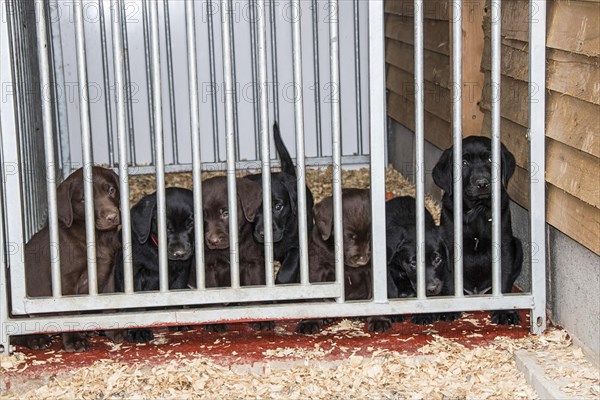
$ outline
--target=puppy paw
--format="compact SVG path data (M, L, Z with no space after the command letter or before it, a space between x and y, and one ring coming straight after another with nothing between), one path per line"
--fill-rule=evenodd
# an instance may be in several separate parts
M11 337L11 344L25 347L36 350L49 348L52 343L51 337L48 335L37 334L33 335L27 335Z
M491 322L496 324L505 325L515 325L520 322L520 318L519 314L515 311L493 311L491 317Z
M392 325L391 319L387 317L368 317L367 320L368 330L373 332L377 332L381 333L391 329Z
M325 320L319 319L314 319L312 320L303 320L298 323L295 330L297 333L308 334L315 334L319 332L325 323Z
M141 343L150 341L154 339L153 331L149 329L128 329L127 341L134 343Z
M250 323L251 328L258 331L270 331L274 330L275 326L275 322L273 321L262 321L258 322L254 322Z
M70 353L85 352L89 351L89 344L86 337L82 334L78 333L66 333L62 335L62 346L63 350Z
M207 324L203 326L206 332L213 332L220 333L225 332L229 329L228 328L226 324Z
M403 315L394 315L390 316L390 318L393 323L399 323L405 321L405 316Z
M128 334L127 330L106 330L108 331L104 331L104 335L108 338L114 343L120 343L124 342L127 338Z
M192 326L184 325L180 326L169 326L168 329L169 331L174 332L187 331L192 330Z
M439 314L432 313L429 313L425 314L416 314L412 316L412 322L416 324L425 325L431 324L439 320Z
M449 313L443 313L439 314L439 320L449 322L454 321L460 318L462 314L461 312L451 312Z

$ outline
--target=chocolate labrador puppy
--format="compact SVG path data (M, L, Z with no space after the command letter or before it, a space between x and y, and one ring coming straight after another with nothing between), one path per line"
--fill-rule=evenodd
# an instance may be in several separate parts
M85 226L83 175L83 167L73 173L57 187L57 207L59 226L59 239L62 295L84 294L88 293L87 248ZM99 167L92 167L94 206L98 292L105 293L114 291L114 258L120 247L118 227L120 223L119 196L119 177L111 170ZM25 247L25 270L27 295L33 297L52 296L49 230L47 226L32 237ZM74 332L62 333L62 348L68 352L78 352L87 351L89 346L85 334ZM27 335L13 338L11 343L35 349L50 347L51 341L49 335ZM109 330L106 334L116 341L122 341L120 334L112 335Z
M229 227L229 211L227 185L227 177L219 176L205 180L202 185L204 226L204 237L205 275L206 287L231 287ZM252 224L255 218L257 210L262 202L262 191L259 184L248 179L238 177L236 181L237 193L237 217L239 248L239 260L240 282L241 286L247 286L266 285L266 280L264 266L264 247L253 240L252 233L253 229ZM222 332L227 330L227 326L223 324L210 324L204 326L208 331ZM256 329L272 329L275 324L271 322L251 324ZM190 283L195 284L195 277L191 276Z
M299 239L297 206L298 200L296 171L288 151L280 135L278 124L276 122L273 126L275 146L281 160L282 172L271 173L272 220L273 242L273 254L274 260L279 261L281 265L277 273L275 282L278 284L299 283L300 279L299 272ZM260 243L264 243L264 220L263 209L259 206L253 224L253 238ZM313 206L313 197L310 189L306 186L307 232L309 236L313 226L312 210ZM262 174L253 174L245 177L262 185Z
M386 202L386 232L388 279L388 294L389 298L398 297L415 297L417 284L416 217L415 199L408 196L394 198ZM432 215L425 209L425 248L426 292L427 296L446 295L450 294L445 284L450 270L448 249L440 229L436 227ZM453 314L443 315L431 314L416 314L412 316L412 321L421 324L431 323L441 318L448 320ZM394 317L395 322L403 318Z
M491 292L492 278L492 231L491 188L492 178L491 139L484 137L471 136L463 139L462 169L463 195L463 278L465 295L482 294ZM519 239L513 236L511 223L510 202L506 187L515 169L515 158L503 144L501 150L501 216L501 293L511 293L514 282L521 272L523 257L522 245ZM433 171L433 178L436 184L444 190L441 226L448 241L450 252L454 249L453 225L454 221L453 186L452 147L444 151ZM517 324L520 319L516 311L493 311L492 322L500 324ZM449 274L448 285L450 293L454 292L453 274ZM453 257L451 253L450 261Z
M172 187L165 190L166 206L166 218L169 289L186 289L192 264L194 251L194 218L193 191L183 188ZM133 277L134 291L150 291L159 289L158 229L156 204L157 200L156 192L142 198L131 210ZM129 329L128 334L128 340L132 342L145 342L153 339L153 332L149 329ZM115 283L116 291L120 292L124 291L123 261L122 254L120 251L116 258L115 277Z
M343 224L344 276L345 300L363 300L372 298L371 235L371 221L370 198L369 190L363 189L343 189L342 194ZM314 206L315 227L309 239L310 282L335 282L335 242L333 232L333 197L327 197ZM322 319L302 320L296 327L297 332L310 334L318 332L327 321ZM388 318L370 317L367 319L369 330L383 332L391 327L391 323Z

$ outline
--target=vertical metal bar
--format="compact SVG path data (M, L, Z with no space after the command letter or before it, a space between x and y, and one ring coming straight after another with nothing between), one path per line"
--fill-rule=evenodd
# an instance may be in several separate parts
M250 40L251 62L251 71L253 86L253 109L254 115L255 149L255 159L259 159L260 149L260 112L258 102L256 101L259 97L258 76L257 50L256 48L258 40L256 29L257 13L256 6L257 8L256 0L250 0L250 5L249 9L250 13L250 19L249 23L250 29Z
M105 114L108 154L109 165L114 167L114 153L112 117L112 105L108 93L110 93L109 76L108 55L106 33L106 28L104 14L104 0L98 0L100 32L101 52L104 92Z
M60 133L57 138L58 142L60 167L62 170L63 179L71 172L69 170L72 164L71 160L70 145L70 136L66 103L66 98L59 99L57 95L56 104L56 118ZM61 26L58 20L55 25L50 25L53 38L52 50L54 55L54 63L55 73L53 74L54 80L54 84L56 88L65 88L65 70L62 64L63 56L61 40ZM59 0L51 0L49 6L58 11L59 7Z
M531 246L530 258L532 269L532 293L534 300L534 306L531 312L531 332L540 335L546 328L546 277L545 260L546 248L545 235L546 229L545 218L546 214L545 205L545 91L546 74L545 70L546 50L545 44L546 32L546 0L530 0L529 7L529 15L537 17L530 19L529 40L529 127L530 187L529 198Z
M96 268L95 216L94 208L93 185L93 167L91 133L90 123L89 118L90 116L86 62L84 25L82 3L75 1L74 6L77 65L79 88L79 101L83 162L83 177L85 204L85 216L87 251L88 282L89 292L90 295L97 295L98 291Z
M22 190L16 190L10 191L6 188L19 188L23 176L19 151L17 131L17 114L15 99L8 97L0 109L0 144L1 160L4 174L0 182L3 192L4 208L12 211L6 214L6 223L5 228L9 239L21 244L25 241L22 218L24 206ZM23 300L26 295L26 288L25 271L22 252L5 252L8 260L10 267L11 294L12 300L11 308L14 313L25 313L23 306ZM14 65L14 56L10 50L11 35L8 23L0 23L0 59L7 65ZM41 34L46 32L45 27L39 27L40 21L45 21L45 10L39 10L40 3L36 2L36 23L38 42L38 52L45 48L43 44L48 38ZM10 68L0 68L0 81L8 87L15 87L15 78ZM40 64L40 93L44 93L43 89L49 81L48 70L41 67L42 57L38 54L38 60ZM11 3L5 2L0 2L0 12L8 18L12 17ZM43 114L45 107L51 105L51 99L42 96L41 101ZM55 274L52 272L53 293L60 293L60 278L58 280L59 289L55 289ZM55 181L47 181L47 191L55 190ZM51 125L43 124L43 141L47 138L46 128L52 129ZM48 215L51 230L53 222L57 227L57 219L50 214ZM52 266L52 271L58 271L56 276L60 277L60 263ZM50 244L57 244L57 234L53 240L50 236ZM0 241L3 252L8 243ZM48 136L52 140L52 130ZM12 165L12 173L7 172ZM56 212L56 208L50 210Z
M329 12L329 38L330 68L330 75L331 83L330 87L331 105L331 128L332 132L333 166L333 203L334 225L335 258L336 282L341 283L343 294L344 268L343 235L342 184L341 165L341 117L339 89L340 82L339 61L339 5L337 0L328 0ZM344 302L345 294L336 299L339 302Z
M361 66L360 27L359 0L353 0L354 23L354 27L355 67L354 65L355 73L355 96L356 118L357 140L357 154L362 155L364 154L363 145L362 112L362 99L361 76Z
M387 301L387 293L385 215L381 210L385 210L385 158L380 156L385 149L386 125L385 82L384 15L383 0L370 0L369 5L369 82L370 94L369 98L370 136L370 147L372 156L370 160L371 166L371 204L372 226L372 257L374 292L374 301L379 303Z
M271 50L271 67L273 78L272 86L273 92L273 103L274 117L275 121L279 121L280 116L279 113L279 104L278 87L279 83L278 76L277 43L276 18L275 8L278 3L274 1L270 1L270 28ZM266 16L266 12L262 14Z
M156 163L156 185L157 189L156 194L157 202L156 206L158 227L159 259L159 282L160 292L167 292L169 283L168 277L167 241L166 234L166 211L164 163L163 123L161 89L160 51L159 36L159 27L157 7L157 3L153 1L149 2L151 41L152 78L153 82L154 125L156 129L154 147L155 145Z
M294 86L297 91L294 100L295 131L296 143L296 168L297 182L298 204L298 227L300 251L300 283L303 285L309 285L308 246L307 222L306 182L305 169L305 156L303 92L302 55L301 32L301 9L300 0L292 0L292 38L293 70Z
M237 217L237 194L235 169L236 153L235 145L234 106L234 97L235 93L233 87L234 78L232 67L231 34L230 27L231 23L230 16L232 12L230 0L221 0L221 11L223 15L221 19L223 58L225 101L225 121L227 156L227 179L228 193L229 223L231 288L240 288L239 263L239 251Z
M135 134L133 118L133 104L131 101L131 73L129 57L128 35L127 26L127 16L125 11L124 3L118 11L116 9L114 12L121 12L121 22L123 50L126 79L126 103L128 107L127 119L128 129L130 137L129 144L130 158L133 164L137 165L136 159L137 159L135 151L136 147L135 142Z
M492 134L492 166L491 170L492 174L492 276L492 294L499 297L502 293L501 288L501 220L500 214L501 191L501 160L500 153L501 149L500 134L501 117L500 110L501 82L501 0L491 0L491 7L492 12L491 21L491 78Z
M231 61L233 99L234 99L233 107L234 117L234 132L235 148L236 160L240 160L239 123L238 100L238 86L237 75L235 42L234 25L235 24L231 23L229 25ZM230 13L232 17L235 13L232 3L233 0L229 1L231 9Z
M316 144L317 150L317 156L320 157L323 155L323 145L322 138L321 117L320 78L320 58L319 53L318 12L319 4L317 0L312 0L311 9L312 7L312 22L313 44L313 52L314 90L315 112L316 134L317 140Z
M455 296L460 297L464 297L463 286L463 259L462 254L463 232L462 163L462 48L462 0L453 0L452 7L452 37L453 91L452 116L453 138L453 172L454 176L453 187L454 231L454 274Z
M6 256L9 250L5 247L7 242L5 237L4 202L4 188L0 181L0 264L0 300L0 324L3 328L0 331L0 354L9 355L13 350L9 343L10 339L7 332L9 316L8 299L8 290L5 271L7 271ZM0 148L0 161L3 161L1 147ZM0 122L0 134L3 134L2 130L1 119Z
M196 287L200 289L205 288L204 260L203 229L203 214L202 197L201 174L201 163L198 91L196 49L195 22L195 10L193 1L187 1L185 5L188 63L189 96L190 102L190 122L192 145L192 167L194 210L195 219L194 224L195 235Z
M219 133L218 110L217 112L218 105L216 75L214 37L213 12L213 0L208 0L206 4L207 10L207 20L208 40L209 58L210 74L211 96L211 104L213 127L213 145L214 161L217 162L221 161L220 158Z
M267 286L273 286L274 282L273 259L272 213L271 192L270 155L268 102L267 63L266 34L266 27L265 18L258 19L258 58L260 117L261 151L262 183L264 230L265 264L266 282ZM265 0L257 0L257 6L263 16L266 15Z
M416 234L417 266L417 298L422 299L426 298L426 278L424 261L425 257L424 204L424 100L423 51L423 0L415 0L414 5L414 69L415 73L414 77L415 89L415 132L416 172L415 176L416 188Z
M152 94L154 90L152 84L152 66L150 54L150 40L149 21L148 2L144 1L142 4L142 23L144 35L144 48L146 72L146 83L148 103L148 116L150 139L151 143L154 143L155 139L155 134L153 113L154 107ZM154 146L151 146L151 161L154 165L156 158Z
M116 110L117 114L117 135L119 155L120 199L123 253L124 283L124 287L125 293L133 293L133 280L132 257L130 205L129 200L128 157L128 134L126 122L126 104L127 98L124 63L122 51L121 20L121 14L118 12L111 13L112 25L112 42L114 70ZM111 10L117 10L121 8L121 0L113 0L111 3Z
M175 164L179 164L178 142L176 113L175 92L172 47L171 28L169 6L169 2L166 0L163 1L164 12L166 49L167 64L166 62L168 79L169 101L171 129L171 135L173 162Z

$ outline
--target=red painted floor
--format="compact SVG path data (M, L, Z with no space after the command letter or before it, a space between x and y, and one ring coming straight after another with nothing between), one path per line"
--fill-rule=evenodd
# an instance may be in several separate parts
M67 371L85 366L102 359L124 362L158 363L175 354L192 357L197 354L210 358L221 365L248 364L268 359L277 350L278 356L269 359L284 360L298 357L298 353L283 358L279 349L285 348L326 353L320 360L333 360L345 358L353 354L367 356L375 350L384 349L411 354L433 339L434 334L449 338L454 338L467 347L489 344L497 336L519 338L529 335L529 313L521 311L522 322L515 326L503 326L490 324L488 312L464 313L461 319L453 322L440 322L425 326L413 324L409 321L394 323L392 329L384 333L371 333L367 329L336 332L308 336L294 332L296 323L292 321L279 322L275 331L254 331L246 323L231 324L227 333L206 332L200 325L186 332L171 332L164 328L155 328L155 341L143 344L124 343L119 345L112 344L104 337L97 334L90 334L90 351L83 353L67 353L61 350L59 337L55 339L52 348L45 350L33 350L17 347L17 351L27 355L27 363L15 370L5 371L4 380L10 382L10 375L23 377L25 373L33 377Z

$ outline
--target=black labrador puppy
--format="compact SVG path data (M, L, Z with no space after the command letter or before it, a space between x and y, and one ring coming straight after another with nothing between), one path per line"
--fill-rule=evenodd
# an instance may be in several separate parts
M417 284L416 216L415 198L405 196L395 198L386 202L386 231L387 253L388 283L388 294L389 298L415 297ZM448 295L447 278L450 271L448 248L441 232L430 213L425 208L425 256L426 278L426 296ZM431 323L439 319L450 320L455 318L457 314L416 314L412 316L413 323L426 324ZM394 321L401 321L402 317L395 316Z
M296 171L288 151L280 135L278 124L274 123L273 127L275 147L281 160L282 172L271 173L272 220L273 242L273 254L274 260L279 261L281 265L277 273L275 282L278 284L299 283L299 239L297 205L297 180ZM253 225L253 239L259 243L264 243L264 213L261 205L257 210ZM310 189L306 187L307 232L309 236L313 226L312 210L314 201ZM254 174L245 177L262 185L262 174Z
M193 261L194 249L194 231L193 192L187 189L174 187L165 189L166 205L167 239L167 246L169 289L186 289ZM158 232L158 228L156 204L157 200L156 193L143 197L131 210L132 236L132 251L134 291L150 291L159 289ZM118 292L122 292L124 288L123 255L120 251L116 259L115 278L115 287ZM128 340L134 342L142 342L154 339L151 329L131 329L128 333Z
M492 178L491 139L484 137L471 136L463 139L462 170L463 194L463 277L465 294L483 294L491 291L492 281L492 226L491 191ZM501 150L501 233L501 269L502 273L501 286L502 293L511 293L514 282L521 272L523 257L522 243L513 236L508 194L505 188L515 169L515 158L503 144ZM448 241L451 254L454 248L453 205L452 193L453 187L452 148L448 148L441 156L433 171L433 178L436 184L444 190L441 226ZM518 323L520 319L516 311L493 311L492 322L505 325ZM451 294L455 291L452 277L447 281Z

